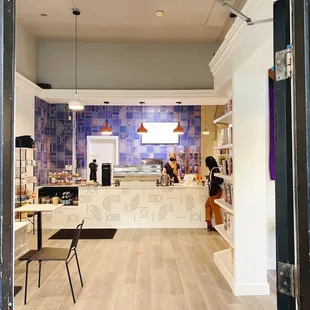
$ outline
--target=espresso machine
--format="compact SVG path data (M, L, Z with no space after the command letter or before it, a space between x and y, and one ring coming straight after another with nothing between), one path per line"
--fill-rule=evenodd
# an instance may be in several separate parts
M111 174L112 172L111 163L102 163L101 170L102 182L102 186L111 186Z

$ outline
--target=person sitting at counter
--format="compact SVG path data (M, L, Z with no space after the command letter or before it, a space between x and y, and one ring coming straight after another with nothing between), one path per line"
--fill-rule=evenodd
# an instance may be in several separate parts
M170 153L169 156L169 162L167 162L164 166L164 167L166 170L166 172L174 182L175 183L181 183L181 180L179 172L180 166L177 162L176 159L176 154L174 153Z
M211 155L205 158L205 163L210 172L207 178L209 189L209 197L205 204L205 216L206 216L205 220L207 223L207 227L208 231L213 231L216 229L212 225L211 221L212 213L214 214L215 220L216 225L222 224L223 222L221 210L220 206L217 205L214 200L222 197L222 191L221 184L225 181L221 178L215 176L214 174L220 172L218 165L216 161Z

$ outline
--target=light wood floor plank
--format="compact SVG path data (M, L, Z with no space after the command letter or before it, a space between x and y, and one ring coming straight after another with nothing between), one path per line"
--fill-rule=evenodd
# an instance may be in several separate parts
M28 306L23 305L24 288L15 298L15 310L154 310L276 310L275 283L271 279L271 296L260 296L238 297L234 296L229 286L213 262L213 252L227 248L227 243L215 232L210 233L203 229L122 229L117 231L113 240L79 240L78 253L85 287L81 288L75 261L71 262L70 267L77 303L73 304L72 298L65 267L63 263L43 262L41 288L37 289L38 269L38 263L31 263L29 269ZM45 230L43 236L43 245L53 247L69 247L70 240L51 240L47 239L56 231ZM25 270L25 262L16 261L15 266L15 284L24 286ZM28 234L30 248L36 248L36 236Z

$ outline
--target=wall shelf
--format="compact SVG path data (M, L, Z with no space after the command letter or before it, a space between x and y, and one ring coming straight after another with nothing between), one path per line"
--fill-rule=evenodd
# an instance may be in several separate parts
M227 175L219 173L218 173L213 174L217 177L230 181L233 181L233 175Z
M231 261L230 254L230 249L226 249L226 250L215 252L213 257L214 261L214 262L234 292L235 281L234 278L234 267Z
M216 225L215 228L218 232L229 244L229 245L233 247L233 236L228 233L224 228L224 224L220 224L222 225Z
M218 199L214 200L216 204L217 204L226 211L232 214L234 214L234 212L233 205L230 204L223 199Z
M232 124L232 111L231 111L227 113L214 120L214 124L220 123L223 124Z
M233 144L231 143L232 144L227 144L213 147L216 149L214 150L226 150L231 149L233 148Z

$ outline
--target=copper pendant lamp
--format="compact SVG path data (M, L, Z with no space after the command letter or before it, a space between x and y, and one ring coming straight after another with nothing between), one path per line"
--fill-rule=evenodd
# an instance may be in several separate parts
M140 126L137 130L136 132L139 134L144 134L148 132L148 131L144 126L142 121L141 120L141 124ZM139 103L142 107L142 120L143 118L143 104L145 104L145 102L139 102Z
M180 122L180 116L181 108L179 108L179 120L177 126L173 131L175 133L180 134L184 134L184 128L181 127ZM178 102L175 103L178 104L180 106L182 102L178 101Z
M109 103L110 102L106 101L103 103L106 105L105 110L105 116L106 122L105 126L101 129L101 135L112 135L112 129L108 126L107 113L107 106Z

